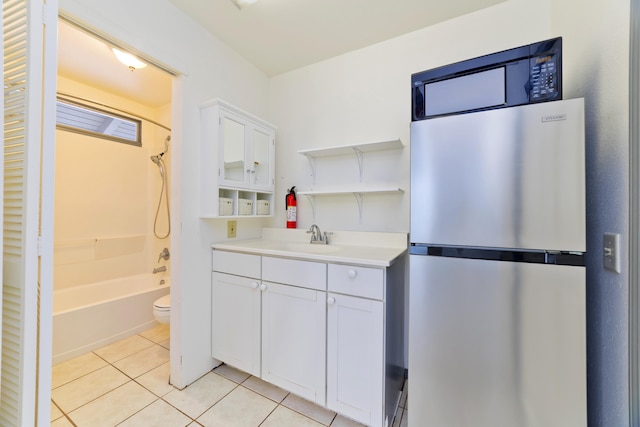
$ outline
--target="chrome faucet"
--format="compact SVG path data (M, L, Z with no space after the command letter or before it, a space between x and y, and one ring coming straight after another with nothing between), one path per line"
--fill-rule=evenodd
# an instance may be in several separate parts
M318 225L314 224L313 224L307 232L311 234L311 236L310 243L327 244L329 243L328 233L326 231L322 233Z
M321 241L321 232L319 226L315 224L312 224L310 228L307 232L307 233L311 233L311 236L310 243L314 243L320 241Z
M160 254L158 260L159 263L161 259L168 260L169 260L170 256L170 254L168 248L165 247Z
M153 274L156 274L161 272L165 272L167 271L167 267L165 266L161 266L153 269Z

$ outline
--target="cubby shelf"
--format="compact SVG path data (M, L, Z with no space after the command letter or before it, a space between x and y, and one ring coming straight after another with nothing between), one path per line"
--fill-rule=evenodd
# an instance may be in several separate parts
M200 171L201 177L200 218L235 218L268 217L273 216L273 210L275 178L275 126L218 98L206 102L200 106L201 134L201 162Z

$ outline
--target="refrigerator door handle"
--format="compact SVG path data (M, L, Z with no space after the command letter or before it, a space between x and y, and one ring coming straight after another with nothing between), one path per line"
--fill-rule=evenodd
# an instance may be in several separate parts
M525 250L515 251L510 249L498 248L485 248L463 247L433 245L421 243L411 243L409 250L410 255L428 256L467 259L499 261L522 263L543 264L573 266L585 266L584 253L580 252L566 251L555 251Z

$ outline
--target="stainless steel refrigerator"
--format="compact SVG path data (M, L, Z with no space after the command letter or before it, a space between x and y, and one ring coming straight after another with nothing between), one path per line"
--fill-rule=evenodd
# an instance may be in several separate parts
M415 121L411 125L411 186L409 380L409 427L561 427L586 426L586 412L585 235L584 101L580 99L539 103Z

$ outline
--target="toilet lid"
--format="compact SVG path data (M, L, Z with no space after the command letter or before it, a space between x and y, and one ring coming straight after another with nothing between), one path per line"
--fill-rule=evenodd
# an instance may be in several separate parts
M169 309L170 307L170 295L165 295L154 302L154 307L158 309Z

